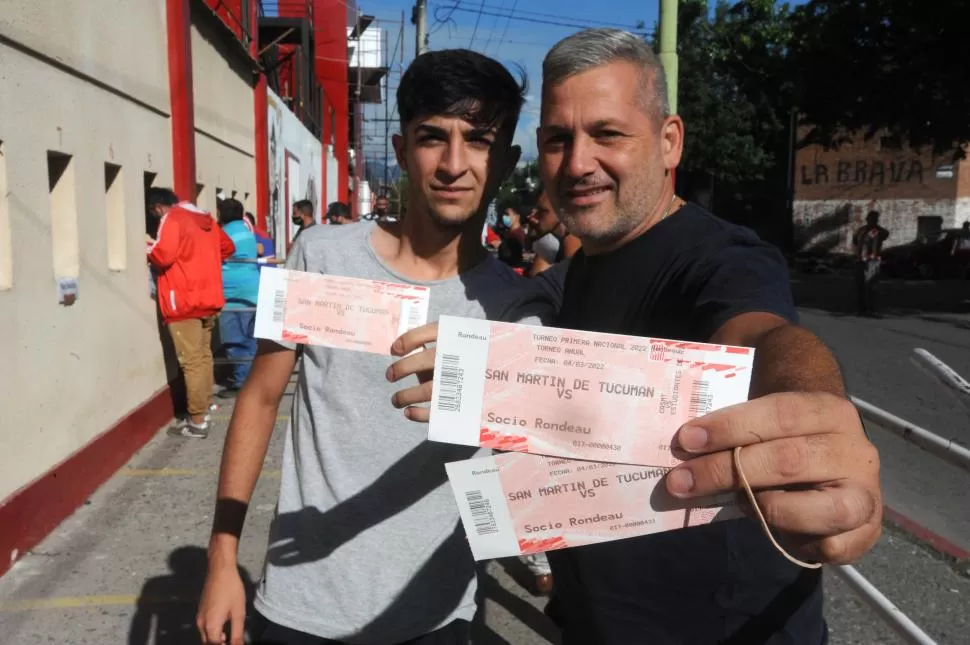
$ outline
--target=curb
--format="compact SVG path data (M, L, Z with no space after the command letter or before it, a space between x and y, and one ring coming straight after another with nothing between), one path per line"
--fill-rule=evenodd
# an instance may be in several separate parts
M884 519L928 546L934 550L958 561L970 560L970 553L892 508L887 505L884 509Z

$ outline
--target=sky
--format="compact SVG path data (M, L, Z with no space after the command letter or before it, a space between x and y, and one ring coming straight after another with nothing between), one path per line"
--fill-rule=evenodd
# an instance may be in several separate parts
M427 0L430 49L469 48L496 58L508 67L521 66L527 74L526 102L517 129L515 143L522 147L524 159L534 159L536 151L535 133L538 117L542 59L549 48L559 40L585 27L602 26L636 29L638 20L646 25L641 31L652 30L657 19L659 0L643 0L634 3L628 0L594 3L580 0ZM389 49L393 48L400 32L401 11L404 11L404 68L415 55L415 27L409 23L413 2L358 0L361 12L378 17L376 25L388 30ZM365 153L368 158L384 157L384 123L372 120L365 128ZM399 78L402 60L399 45L393 56L390 78L390 111L394 105L393 95ZM365 114L366 118L384 119L386 109L382 106L369 106ZM390 113L389 118L397 118L396 113Z
M517 128L515 143L523 148L523 159L534 159L536 154L535 130L538 120L542 59L549 48L561 39L586 27L605 26L652 33L658 20L659 0L602 0L596 3L585 0L427 0L428 8L427 22L431 49L469 48L494 57L508 66L519 65L526 71L528 82L527 99ZM358 0L361 12L378 17L375 25L387 29L391 61L389 118L396 119L393 96L401 72L415 55L415 27L409 23L414 0ZM375 121L365 126L365 154L367 158L383 158L385 122ZM385 119L385 106L370 106L364 116L377 119ZM401 11L404 15L404 46L403 67L399 44L394 46L401 31ZM789 4L802 4L808 0L789 0ZM390 133L396 131L392 122Z

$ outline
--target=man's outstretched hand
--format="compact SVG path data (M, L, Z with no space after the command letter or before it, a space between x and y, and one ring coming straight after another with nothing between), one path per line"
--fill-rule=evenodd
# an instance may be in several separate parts
M437 340L438 323L434 322L410 330L397 339L391 347L391 354L395 356L404 356L388 368L386 375L388 381L397 382L413 374L417 376L420 384L400 390L393 395L391 402L393 406L399 409L403 408L407 418L413 421L427 423L430 415L430 410L422 405L431 401L433 386L432 382L436 353L436 349L425 347Z
M783 392L771 394L710 413L683 426L675 437L675 447L695 455L666 475L668 492L683 499L743 490L733 462L733 448L743 446L740 461L766 520L776 536L796 557L822 563L847 563L859 557L873 545L881 534L882 514L878 452L865 435L858 412L847 399L832 394Z

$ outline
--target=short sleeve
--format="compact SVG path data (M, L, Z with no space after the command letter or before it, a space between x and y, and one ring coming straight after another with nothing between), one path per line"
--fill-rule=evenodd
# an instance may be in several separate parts
M723 325L732 318L745 313L758 312L774 314L794 324L799 320L792 296L788 267L781 253L773 247L756 239L735 241L709 255L703 263L697 277L696 297L692 317L692 331L695 338L709 339Z

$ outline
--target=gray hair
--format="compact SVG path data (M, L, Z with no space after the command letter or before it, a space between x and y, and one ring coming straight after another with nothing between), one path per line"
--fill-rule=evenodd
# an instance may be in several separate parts
M670 114L665 70L649 43L632 33L617 29L605 28L593 28L578 32L558 42L548 53L543 62L543 88L550 87L561 83L574 75L615 62L622 61L633 63L640 71L642 96L645 108L655 110L662 120Z

